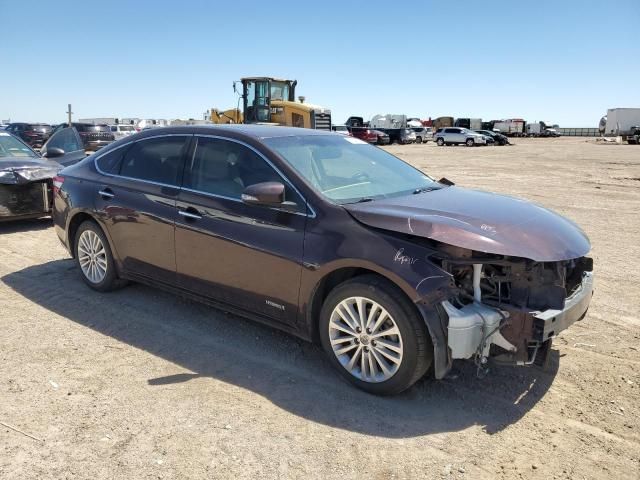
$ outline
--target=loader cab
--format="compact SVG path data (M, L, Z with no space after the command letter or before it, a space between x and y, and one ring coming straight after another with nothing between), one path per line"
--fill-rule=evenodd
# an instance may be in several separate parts
M297 83L295 80L283 80L266 77L242 78L241 80L243 87L243 96L244 118L244 123L271 123L271 118L272 101L295 101L295 87Z

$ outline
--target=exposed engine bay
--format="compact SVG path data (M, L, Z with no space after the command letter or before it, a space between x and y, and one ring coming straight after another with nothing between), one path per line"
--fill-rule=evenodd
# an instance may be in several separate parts
M492 356L498 361L522 365L535 363L541 365L545 362L553 337L574 322L584 317L592 294L592 280L593 260L587 257L555 262L538 262L526 259L484 253L442 244L431 260L453 276L457 293L441 304L449 319L447 337L452 359L473 359L481 369Z
M48 214L51 208L52 198L52 181L48 179L34 182L11 185L0 184L0 220L42 216Z

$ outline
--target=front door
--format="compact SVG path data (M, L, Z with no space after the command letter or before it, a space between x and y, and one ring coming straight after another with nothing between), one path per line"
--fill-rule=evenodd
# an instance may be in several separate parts
M247 145L227 139L208 137L197 137L197 145L185 168L183 185L177 200L178 216L176 222L176 260L179 284L184 288L221 302L285 323L293 323L296 319L302 262L304 231L307 217L305 202L276 170L258 153ZM295 202L299 207L298 211L289 211L263 206L249 205L242 202L241 195L245 187L267 181L279 181L286 185L286 200Z
M169 284L175 284L175 236L176 198L186 155L192 137L188 135L164 135L159 137L146 138L98 157L97 165L104 177L104 183L96 183L95 206L116 250L115 254L126 274L143 277Z
M68 166L78 162L86 157L86 153L84 149L82 141L76 129L72 127L68 127L57 130L46 142L41 149L41 153L44 157L48 157L47 152L48 148L59 148L64 152L63 156L52 158L57 162L64 166Z

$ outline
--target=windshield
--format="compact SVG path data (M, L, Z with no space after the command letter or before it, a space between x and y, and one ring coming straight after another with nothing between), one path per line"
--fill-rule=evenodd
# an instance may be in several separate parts
M8 133L0 132L0 158L11 157L23 157L38 158L38 155L23 143Z
M80 133L91 132L110 132L112 128L107 125L101 124L103 125L85 124L73 124Z
M271 100L289 100L289 84L285 82L276 81L272 81L271 84L271 93L270 91Z
M323 195L330 200L342 204L398 196L441 188L440 184L398 158L381 149L355 138L339 136L312 135L312 136L265 138L264 143L277 152L313 186Z
M49 133L52 131L52 127L50 125L44 124L34 124L29 126L29 130L36 131L45 133Z

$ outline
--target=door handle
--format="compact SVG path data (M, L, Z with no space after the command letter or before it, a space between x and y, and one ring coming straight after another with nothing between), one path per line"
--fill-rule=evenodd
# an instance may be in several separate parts
M114 197L114 193L112 192L110 188L107 187L99 191L99 195L105 199L110 199Z
M187 210L180 210L179 209L178 214L188 219L192 219L195 220L200 219L203 217L199 214L193 212L198 212L194 209L190 208Z

